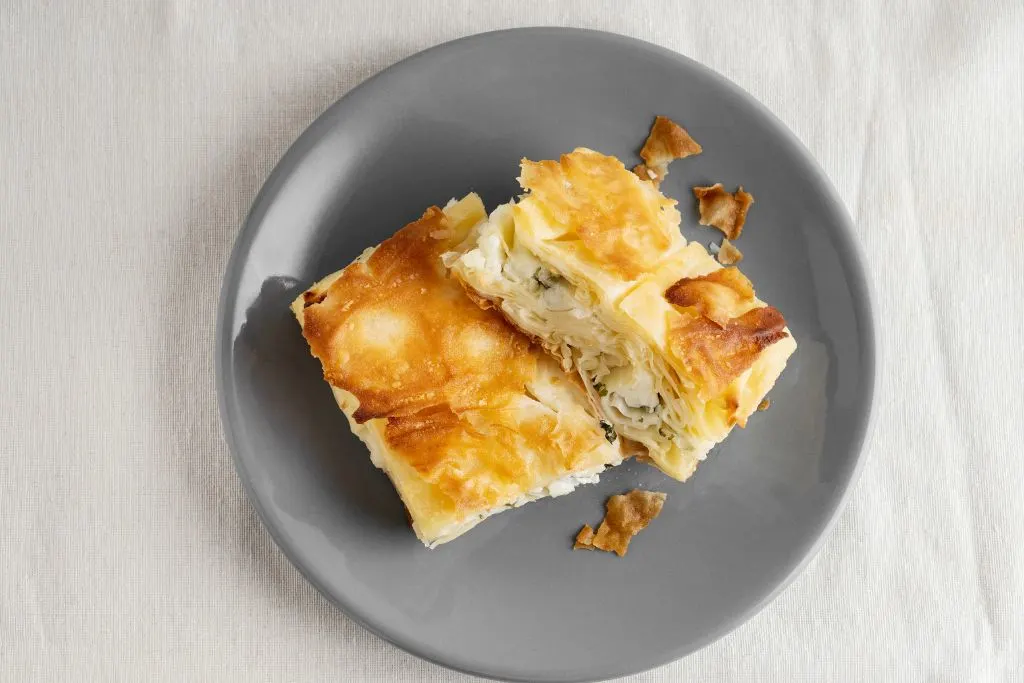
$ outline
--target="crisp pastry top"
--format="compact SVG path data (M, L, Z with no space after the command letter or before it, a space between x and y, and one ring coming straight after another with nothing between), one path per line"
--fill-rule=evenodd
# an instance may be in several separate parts
M795 346L780 312L757 299L752 284L736 267L722 267L699 243L689 243L620 301L619 307L638 334L660 348L692 395L702 401L712 401L704 413L708 418L713 407L724 416L726 424L743 424L756 406L753 396L764 393L774 380L772 369L783 365ZM748 374L759 363L758 371Z
M478 197L474 193L442 210L435 207L339 273L323 279L292 304L313 354L321 361L325 375L358 435L368 443L375 463L387 471L407 507L418 535L430 544L501 506L520 503L527 497L558 493L556 481L574 473L592 473L621 460L621 449L609 443L579 384L493 310L481 310L443 270L439 255L464 238L472 226L487 216Z
M432 206L422 216L379 245L368 257L349 266L323 291L312 289L305 294L304 334L314 355L322 362L326 381L355 395L360 405L354 416L359 423L372 418L411 414L429 407L445 404L456 410L501 404L521 389L534 370L535 362L528 339L506 323L502 317L472 304L460 287L447 279L439 256L463 238L475 220L450 220L442 210ZM481 204L478 217L485 216Z
M678 228L680 220L675 201L664 196L650 183L644 182L627 170L618 159L584 148L578 148L558 161L523 161L519 181L527 193L514 209L517 229L531 232L537 239L557 243L558 248L580 273L598 287L604 287L609 281L630 282L657 266L664 256L685 244Z

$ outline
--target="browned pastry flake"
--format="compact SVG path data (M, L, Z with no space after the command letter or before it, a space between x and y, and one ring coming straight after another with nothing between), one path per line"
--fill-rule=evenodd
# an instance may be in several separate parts
M589 525L585 525L579 532L574 543L573 549L593 549L594 529Z
M699 224L707 226L712 226L722 231L728 239L735 240L741 235L749 208L754 202L753 196L743 190L742 186L734 193L726 192L722 184L718 183L709 187L698 186L693 188L693 192L699 203Z
M594 548L615 553L621 557L626 555L631 539L660 514L667 494L660 492L645 491L637 489L626 494L610 496L606 504L606 515L595 534L589 525L585 525L576 538L574 549L589 549Z
M685 129L667 117L657 116L640 154L644 163L634 167L633 171L639 178L652 182L657 188L668 172L668 165L674 160L701 153L702 148L688 133Z
M631 171L642 180L652 182L655 187L660 187L660 184L667 174L667 167L649 167L642 163L635 166Z
M733 265L740 262L743 257L742 253L728 238L724 238L717 254L717 260L724 265Z
M656 167L667 166L671 161L702 153L702 148L688 133L685 129L667 117L657 116L640 154L645 164L650 167Z
M751 282L737 268L721 268L701 276L682 278L667 289L665 293L666 300L678 307L689 308L706 317L723 329L732 317L732 312L746 304L753 304L755 293Z

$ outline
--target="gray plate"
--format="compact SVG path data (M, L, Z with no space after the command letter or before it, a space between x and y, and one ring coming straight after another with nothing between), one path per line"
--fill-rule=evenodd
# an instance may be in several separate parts
M848 217L822 173L794 137L759 104L724 78L675 53L622 36L581 30L543 28L490 33L449 43L409 58L356 88L313 123L282 159L254 203L227 268L218 315L217 369L222 421L242 481L268 529L293 563L319 590L365 626L410 652L453 668L497 678L567 681L635 673L692 652L736 627L771 599L808 559L833 519L854 476L868 422L874 376L874 333L865 274L854 246ZM742 183L757 199L740 245L747 256L742 265L764 299L781 308L801 346L773 391L771 410L754 416L746 430L736 430L685 485L639 463L630 463L604 475L600 484L499 515L440 550L426 551L407 527L399 498L348 428L286 306L307 284L342 266L433 205L475 189L490 209L516 194L519 158L545 159L584 145L633 163L655 113L680 120L704 147L703 155L675 163L663 190L680 201L686 237L708 243L721 235L697 224L690 186L722 181L730 188ZM627 557L569 550L580 524L600 521L606 496L637 486L670 493L662 515L633 544Z

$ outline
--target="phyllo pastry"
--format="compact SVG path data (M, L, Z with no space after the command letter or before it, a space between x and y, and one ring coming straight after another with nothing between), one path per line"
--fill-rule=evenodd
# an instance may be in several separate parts
M712 447L726 437L735 424L743 425L779 376L796 345L780 312L757 299L750 282L736 268L724 268L698 243L687 244L679 231L680 216L674 202L624 168L621 161L581 147L557 161L522 161L520 182L525 192L519 201L498 207L485 222L476 226L463 244L445 257L445 262L482 305L497 307L513 324L539 340L567 369L574 368L584 381L592 401L620 435L643 445L654 464L675 479L686 480Z
M441 209L434 207L381 244L364 252L354 263L314 284L291 304L304 335L354 433L366 443L373 463L387 473L408 510L414 532L430 548L459 536L490 515L535 499L568 493L578 484L595 482L603 468L622 462L621 440L609 437L578 378L562 370L557 363L494 311L483 310L467 297L462 287L446 275L439 256L465 239L472 226L487 217L480 199L474 193Z

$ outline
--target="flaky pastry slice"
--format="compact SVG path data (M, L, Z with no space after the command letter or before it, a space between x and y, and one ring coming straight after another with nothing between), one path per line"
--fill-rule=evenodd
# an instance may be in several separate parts
M480 199L474 193L441 209L434 207L344 269L320 280L295 300L291 306L304 335L354 433L366 443L373 463L386 472L407 508L414 532L430 548L456 538L490 515L541 497L566 494L579 484L596 482L601 471L622 461L621 440L609 439L577 376L570 374L494 311L483 310L467 297L461 285L447 277L439 256L464 240L473 226L487 217Z
M619 435L644 445L651 460L668 475L683 481L692 474L700 460L738 424L742 426L777 379L796 346L780 313L757 299L750 283L736 268L725 269L698 243L687 244L679 231L680 216L674 202L624 168L619 160L582 147L556 161L522 161L520 183L526 193L518 201L499 207L444 261L482 305L496 307L515 325L536 338L566 367L578 371L592 400Z

